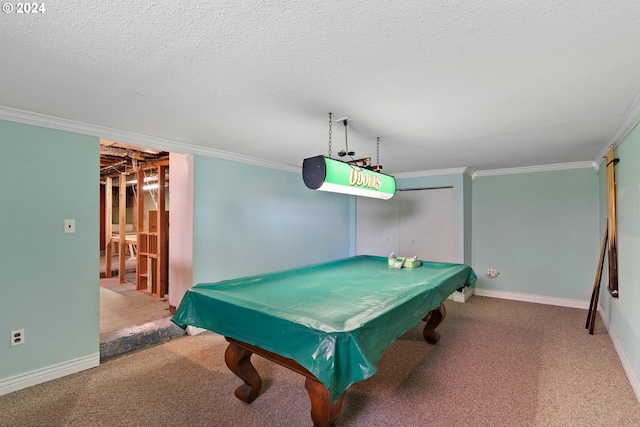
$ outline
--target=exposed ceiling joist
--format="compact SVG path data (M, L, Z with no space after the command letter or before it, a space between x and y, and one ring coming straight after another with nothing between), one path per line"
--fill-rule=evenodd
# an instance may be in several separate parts
M114 177L123 173L130 174L140 170L148 170L163 165L168 166L169 160L169 153L161 151L155 151L143 149L125 144L112 141L106 141L102 140L100 148L100 173L101 177L110 176Z

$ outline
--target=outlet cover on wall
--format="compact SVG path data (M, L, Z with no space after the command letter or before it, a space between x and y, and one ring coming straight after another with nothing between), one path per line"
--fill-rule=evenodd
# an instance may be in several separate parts
M11 347L24 344L24 329L20 329L16 330L12 330L11 332L10 339L10 345Z

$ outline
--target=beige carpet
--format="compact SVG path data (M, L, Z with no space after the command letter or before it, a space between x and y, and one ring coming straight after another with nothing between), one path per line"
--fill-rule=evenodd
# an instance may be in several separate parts
M447 317L438 329L443 339L433 347L423 340L419 325L397 340L384 354L379 364L379 372L370 379L354 385L347 391L338 426L640 426L640 405L632 389L601 320L597 320L594 337L584 329L586 311L582 310L479 297L475 296L464 304L447 302ZM233 393L241 381L227 370L223 357L226 341L212 332L193 337L186 337L111 359L97 368L0 397L0 426L310 426L309 404L302 377L254 355L254 364L263 378L263 391L250 406L236 399Z

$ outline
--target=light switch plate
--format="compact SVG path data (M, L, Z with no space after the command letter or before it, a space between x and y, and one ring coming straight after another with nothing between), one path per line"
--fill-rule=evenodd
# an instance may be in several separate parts
M64 233L75 233L75 220L73 219L65 219L64 222Z

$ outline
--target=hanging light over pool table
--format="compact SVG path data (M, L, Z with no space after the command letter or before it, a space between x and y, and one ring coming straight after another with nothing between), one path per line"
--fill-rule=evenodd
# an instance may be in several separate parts
M309 189L376 198L385 200L390 199L396 192L396 183L394 177L365 168L330 158L323 155L304 159L302 169L304 183Z

